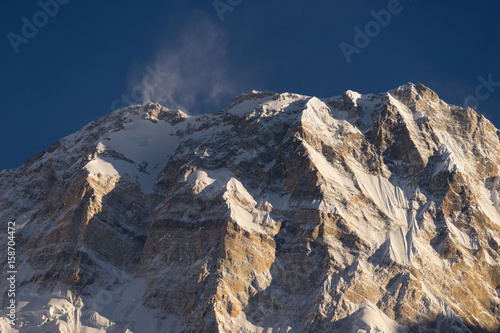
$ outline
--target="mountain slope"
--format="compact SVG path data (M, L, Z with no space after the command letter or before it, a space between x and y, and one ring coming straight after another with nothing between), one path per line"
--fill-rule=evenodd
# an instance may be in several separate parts
M499 183L500 149L499 132L489 121L472 110L446 104L428 87L409 83L387 93L363 95L350 91L324 100L303 95L254 92L236 97L228 110L193 117L155 104L125 108L93 122L31 158L21 168L0 172L0 218L3 224L15 219L18 226L18 323L20 332L56 331L67 332L215 332L263 332L270 328L293 332L380 330L384 332L419 331L441 332L496 331L500 328L500 224ZM2 304L8 302L2 284Z

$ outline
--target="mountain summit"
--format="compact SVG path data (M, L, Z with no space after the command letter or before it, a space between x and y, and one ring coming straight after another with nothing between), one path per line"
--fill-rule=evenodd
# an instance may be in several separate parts
M216 113L193 116L155 104L132 106L101 117L32 157L18 169L0 171L0 220L5 231L8 220L17 222L17 325L11 329L5 311L0 313L1 332L423 332L497 332L500 328L500 133L489 121L472 110L447 104L424 85L409 83L385 93L364 95L351 91L325 99L289 93L254 92L236 97L228 108ZM2 311L8 305L7 286L0 284ZM6 237L0 240L2 252L7 250ZM7 255L2 255L0 262L6 268ZM0 274L2 282L7 278L5 269Z

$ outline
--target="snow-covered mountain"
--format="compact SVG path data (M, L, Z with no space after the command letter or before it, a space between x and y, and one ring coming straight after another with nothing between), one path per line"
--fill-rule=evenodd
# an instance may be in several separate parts
M0 332L470 332L498 332L500 328L500 133L489 121L472 110L447 104L426 86L409 83L387 93L362 95L352 91L326 99L287 93L255 92L236 97L229 108L216 113L193 116L155 104L128 107L99 119L41 151L17 169L0 171L0 220L4 231L8 221L17 221L17 326L8 326L6 284L1 284ZM6 267L7 238L2 236L0 264ZM0 280L6 281L6 270L0 271Z

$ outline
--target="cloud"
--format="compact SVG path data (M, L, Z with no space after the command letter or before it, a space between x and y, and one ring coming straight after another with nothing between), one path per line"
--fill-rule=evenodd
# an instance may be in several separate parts
M173 43L161 46L152 63L131 75L129 79L129 87L142 87L142 103L156 102L170 108L179 108L192 114L217 111L232 97L241 92L241 87L230 73L230 67L226 58L226 52L228 45L228 38L224 31L203 15L195 21L189 22L177 37Z

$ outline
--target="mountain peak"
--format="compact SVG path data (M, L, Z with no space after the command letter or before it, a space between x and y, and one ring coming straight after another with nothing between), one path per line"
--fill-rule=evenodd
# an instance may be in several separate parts
M253 90L249 93L247 93L241 94L233 99L232 103L230 104L229 108L231 108L240 104L244 101L254 99L260 99L271 96L278 95L278 93L274 92L267 91L265 92L254 90Z
M381 331L498 331L500 327L500 264L500 141L497 128L469 109L449 106L424 85L408 83L389 92L363 95L349 90L339 96L326 99L295 94L253 91L236 97L230 107L222 112L193 116L152 103L122 109L97 120L61 140L19 168L0 173L0 221L16 220L19 244L17 301L27 304L17 311L19 326L34 331L65 331L71 324L87 331L171 332L202 331L221 332L256 331L329 332L359 328ZM0 284L0 304L7 302L6 284ZM0 314L0 331L4 326L4 312ZM0 245L7 248L5 236ZM3 255L0 265L7 265Z
M145 113L142 117L144 119L148 119L155 122L162 120L169 122L174 121L179 122L189 117L186 113L179 109L170 109L166 108L159 104L155 103L149 103L143 106Z
M410 105L417 102L420 103L438 103L440 100L439 96L431 89L420 83L414 84L408 81L407 83L393 90L388 91L398 97L399 100L404 103Z

